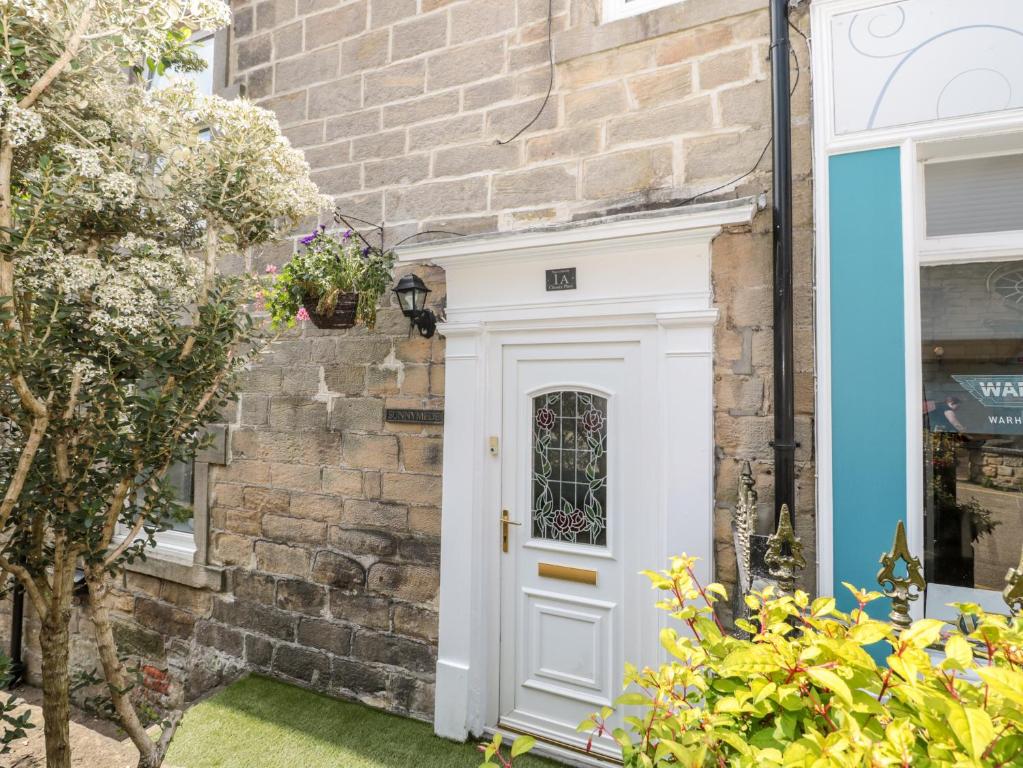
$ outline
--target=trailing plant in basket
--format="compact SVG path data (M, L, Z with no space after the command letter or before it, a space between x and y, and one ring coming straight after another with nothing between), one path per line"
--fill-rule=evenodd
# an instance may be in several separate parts
M366 246L349 230L339 234L328 232L322 226L300 241L303 247L278 273L272 266L269 271L276 276L267 294L266 305L275 328L294 326L296 320L328 318L347 300L355 304L354 316L345 324L362 323L371 328L375 325L378 301L390 284L394 258L393 251L382 251Z

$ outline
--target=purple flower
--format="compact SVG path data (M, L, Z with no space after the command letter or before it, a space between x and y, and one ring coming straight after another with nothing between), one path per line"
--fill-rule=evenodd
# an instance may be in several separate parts
M300 243L305 246L307 246L313 242L319 234L318 230L313 232L313 233L305 237L300 239Z
M345 242L351 238L353 234L353 232L350 228L343 233L342 239Z
M364 246L361 253L362 253L363 258L369 255L370 251L370 247L368 246Z

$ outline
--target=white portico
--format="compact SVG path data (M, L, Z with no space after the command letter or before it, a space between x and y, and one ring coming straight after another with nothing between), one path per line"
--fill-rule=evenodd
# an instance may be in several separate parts
M701 557L701 579L713 574L713 330L717 315L712 299L711 242L726 225L749 224L758 206L749 199L598 220L549 229L443 241L401 250L401 263L430 262L446 269L448 304L440 331L446 338L446 369L439 658L437 669L435 730L457 740L492 729L536 735L551 753L587 762L578 751L587 741L574 728L587 714L615 700L625 661L642 664L657 660L660 619L641 571L683 551ZM594 744L596 754L615 755L611 742Z

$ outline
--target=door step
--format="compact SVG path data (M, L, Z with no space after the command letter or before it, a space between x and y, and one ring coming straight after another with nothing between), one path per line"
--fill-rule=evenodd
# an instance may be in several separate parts
M569 766L576 766L580 768L613 768L622 766L622 759L588 752L573 745L565 744L549 738L521 730L503 723L495 727L489 727L484 730L491 737L497 733L501 734L505 743L509 743L519 736L528 735L536 739L536 744L529 754L551 758Z

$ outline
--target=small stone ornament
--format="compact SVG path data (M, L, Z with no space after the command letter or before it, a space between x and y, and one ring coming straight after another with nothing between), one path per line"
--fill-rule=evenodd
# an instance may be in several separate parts
M882 566L877 575L877 580L885 596L892 600L892 609L889 616L891 622L900 630L910 627L913 621L909 613L909 603L918 599L925 586L920 559L910 554L904 523L899 520L891 551L882 555L880 562ZM901 560L906 566L906 575L901 577L896 575L896 566Z
M806 568L806 561L802 553L802 542L795 534L788 505L783 503L781 510L777 531L768 538L768 546L765 558L771 576L775 579L780 590L788 595L794 593L797 571Z
M1023 551L1021 551L1020 562L1015 568L1010 568L1006 576L1006 585L1003 591L1003 598L1012 615L1015 616L1023 612Z

